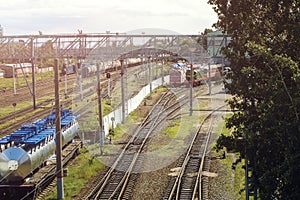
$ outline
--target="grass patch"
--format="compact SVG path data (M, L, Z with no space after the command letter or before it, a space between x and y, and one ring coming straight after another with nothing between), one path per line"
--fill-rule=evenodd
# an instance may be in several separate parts
M0 81L0 90L5 90L10 89L14 87L14 82L13 78L1 78ZM37 73L35 77L36 81L42 80L42 79L54 77L54 72L48 72L44 73ZM15 78L16 86L17 87L25 86L27 84L25 78L24 79L23 75L18 76L20 77ZM32 76L31 74L27 74L26 77L28 84L31 84L32 82Z
M14 107L12 106L4 106L6 107L2 107L1 110L0 117L8 115L13 113L14 111ZM16 111L27 107L32 106L32 101L25 101L20 103L19 102L16 106L16 110L15 108Z
M232 163L235 162L236 158L238 155L232 153L228 153L230 154L227 154L226 159L220 159L219 161L222 165L226 169L227 173L225 177L227 183L222 185L222 190L225 191L232 191L231 195L233 199L241 200L245 199L245 189L244 191L245 185L245 172L243 168L242 168L244 164L244 160L236 165L235 169L232 169Z
M244 164L244 160L236 164L234 168L233 167L233 163L239 158L239 154L232 153L228 153L225 148L222 150L226 152L226 158L224 159L218 159L217 162L219 162L225 169L227 171L225 179L226 179L226 183L221 186L223 191L232 191L231 196L232 194L232 199L242 200L245 199L245 172L243 168ZM216 129L219 137L222 134L226 135L230 135L231 131L231 129L227 129L226 127L226 123L220 123ZM213 150L212 155L218 155L221 154L215 151L217 150ZM224 118L228 118L233 114L228 114Z
M98 159L94 159L88 151L84 148L82 149L81 150L81 154L77 157L75 159L72 164L68 167L68 176L64 178L63 183L64 181L64 191L65 199L67 200L71 199L79 194L79 193L86 185L91 177L97 174L98 171L104 168L104 166ZM47 198L47 200L52 200L57 199L57 192L55 189Z
M167 134L170 138L175 138L180 128L180 120L178 119L174 120L173 120L167 128L162 131L163 134Z

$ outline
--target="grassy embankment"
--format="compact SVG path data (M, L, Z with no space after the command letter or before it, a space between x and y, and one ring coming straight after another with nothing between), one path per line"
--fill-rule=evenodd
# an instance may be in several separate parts
M13 78L0 78L0 92L3 93L9 90L13 90L14 86L14 82ZM14 110L13 106L5 106L7 107L2 107L1 110L0 117L14 112ZM54 72L47 72L47 73L40 74L42 73L36 75L36 81L38 81L46 78L50 78L54 76L53 73ZM16 88L22 87L27 85L25 78L23 76L21 77L16 78ZM32 106L32 101L25 101L27 102L18 103L16 107L16 111L18 109L22 109L26 107ZM26 78L29 85L31 88L32 80L32 76L28 74ZM50 97L44 97L36 100L37 104L38 103ZM29 94L29 89L28 92Z
M220 168L218 170L217 168L218 177L216 177L216 182L222 183L223 184L219 184L218 189L222 191L221 193L228 195L229 195L229 198L240 200L243 200L245 197L244 185L245 181L245 172L243 168L244 163L244 159L240 162L233 168L233 163L238 159L239 155L231 152L227 152L226 148L221 151L217 152L215 148L214 147L211 153L211 156L217 158L221 158L221 159L216 159L216 164L214 164ZM231 134L231 130L227 129L225 123L218 125L217 129L218 137L222 134L226 135L230 135ZM226 159L222 159L222 154L225 150ZM230 117L230 115L226 115L226 119Z
M72 199L72 197L75 197L80 191L88 182L91 177L95 175L98 171L104 168L104 165L98 160L93 158L91 154L84 148L83 148L80 155L76 157L68 167L68 176L63 178L64 186L64 196L66 200ZM57 190L55 189L47 198L47 200L52 200L57 199Z

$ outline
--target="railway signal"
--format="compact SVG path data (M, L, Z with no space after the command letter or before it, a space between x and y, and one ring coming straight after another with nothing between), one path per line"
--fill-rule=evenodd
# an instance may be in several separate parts
M111 75L108 71L108 73L106 73L106 77L108 80L108 87L107 85L108 91L108 98L110 98L110 83L111 79L110 81Z
M12 105L14 108L14 124L16 120L15 112L15 109L17 104L15 103L12 104Z

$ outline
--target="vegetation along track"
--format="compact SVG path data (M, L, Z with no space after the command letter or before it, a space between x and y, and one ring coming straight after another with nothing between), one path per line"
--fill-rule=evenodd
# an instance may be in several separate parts
M32 99L32 95L31 90L32 92L32 86L31 85L27 86L21 86L17 88L16 89L16 95L14 95L13 90L13 88L4 90L0 93L1 94L0 98L1 106L11 106L13 102L14 103L18 104L25 101L31 101ZM49 96L54 94L54 82L53 78L45 78L36 82L36 88L35 86L36 92L36 99ZM67 77L67 82L68 86L72 86L76 79L75 75L70 75L68 76ZM60 87L63 88L65 84L63 80L64 80L63 77L60 77ZM72 91L72 87L69 87L67 93L71 93Z
M177 177L172 177L165 191L163 199L173 200L174 199L178 200L181 199L207 199L207 185L202 185L202 174L204 165L205 165L208 146L210 142L210 138L212 133L214 117L214 113L225 106L222 106L210 112L203 120L200 124L199 129L193 137L185 155L179 159L177 165L180 169L179 173Z
M99 177L99 179L90 190L82 199L129 199L133 189L134 183L137 177L137 174L140 168L143 161L143 156L142 152L146 149L151 137L155 134L155 129L164 121L171 117L174 117L174 112L181 108L178 103L174 103L174 94L168 91L162 95L162 96L138 128L128 142L119 153L119 156L116 158L111 166L102 177Z

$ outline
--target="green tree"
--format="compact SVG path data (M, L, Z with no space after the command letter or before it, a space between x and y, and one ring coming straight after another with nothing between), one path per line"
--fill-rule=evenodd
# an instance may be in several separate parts
M207 37L203 37L205 36L209 33L214 31L211 29L206 28L205 27L204 32L201 33L201 37L199 37L197 42L202 46L203 46L203 47L206 51L208 47L207 46Z
M300 42L299 38L300 32L300 2L296 0L208 0L220 18L214 26L228 33L232 38L230 45L224 51L231 63L232 72L230 76L232 82L227 86L234 97L228 102L233 110L240 110L227 120L227 126L234 129L233 135L229 137L223 136L218 140L218 148L226 147L241 153L242 157L246 155L255 170L255 184L259 190L259 198L264 199L300 199L300 178L297 174L300 170L300 122L299 118L300 108L300 75L299 64L300 54L299 50Z
M49 40L45 42L40 47L36 49L36 53L40 59L40 67L49 67L53 66L54 63L55 51L53 44L54 43L50 40Z

